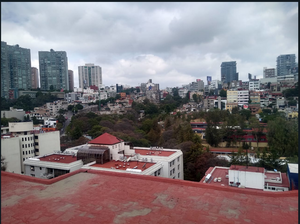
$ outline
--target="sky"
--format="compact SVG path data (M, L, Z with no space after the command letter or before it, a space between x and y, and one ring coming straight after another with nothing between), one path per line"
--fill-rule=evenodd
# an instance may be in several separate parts
M207 85L206 76L212 76L212 80L221 80L220 68L221 62L236 61L240 80L247 81L249 72L259 78L263 78L263 67L276 68L276 57L283 54L295 54L298 62L298 2L233 2L229 3L215 2L192 2L188 3L180 2L166 3L152 2L133 2L129 3L97 2L1 2L1 40L10 45L17 45L31 50L31 66L39 68L38 57L38 51L66 51L68 59L68 69L74 71L74 86L79 88L78 73L78 67L88 63L93 63L101 67L103 84L107 86L119 84L136 87L152 78L152 82L160 84L160 90L169 87L180 87L202 78Z

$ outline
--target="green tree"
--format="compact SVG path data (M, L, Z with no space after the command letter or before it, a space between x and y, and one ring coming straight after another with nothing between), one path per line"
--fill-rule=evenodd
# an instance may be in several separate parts
M1 171L6 171L6 167L5 156L4 158L1 154Z
M71 138L74 139L78 139L82 136L82 132L80 128L77 126L72 130L71 131Z
M226 91L223 89L221 89L219 95L222 97L227 97L227 91Z
M270 148L271 149L275 151L280 156L281 156L291 157L298 154L298 120L292 120L288 121L285 119L281 117L277 117L273 120L268 121L267 128L268 132L267 134L268 144Z

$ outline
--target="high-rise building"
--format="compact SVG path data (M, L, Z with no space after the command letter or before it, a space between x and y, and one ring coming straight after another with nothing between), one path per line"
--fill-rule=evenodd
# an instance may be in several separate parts
M50 89L57 90L69 90L68 68L68 64L67 53L64 51L55 51L51 48L50 52L46 51L39 51L39 61L40 75L41 89L44 90L52 90Z
M231 82L235 80L238 81L238 73L236 71L236 61L233 61L229 62L222 62L221 67L221 79L222 83L226 83Z
M31 89L31 60L30 49L22 48L18 45L12 46L9 45L5 42L1 41L1 97L8 98L9 89L22 89L26 90Z
M263 70L263 78L272 78L276 77L276 72L275 68L270 68L264 67Z
M90 86L94 85L98 87L102 84L102 71L101 67L90 63L86 64L84 65L86 66L78 66L79 85L79 88L86 88Z
M32 88L35 89L39 88L39 82L38 69L34 67L31 67L31 76Z
M73 92L74 90L74 75L72 70L68 70L69 85L69 90Z
M296 58L295 54L287 54L285 55L281 55L277 57L277 67L276 65L277 71L277 76L283 76L290 75L291 73L291 69L295 67L296 67Z

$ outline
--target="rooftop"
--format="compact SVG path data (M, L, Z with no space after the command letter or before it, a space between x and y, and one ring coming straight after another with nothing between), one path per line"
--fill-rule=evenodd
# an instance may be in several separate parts
M77 157L75 156L73 157L72 155L56 154L51 154L53 155L43 156L37 159L41 160L40 161L50 162L63 163L67 163L65 164L71 163L77 161Z
M112 145L122 142L123 140L116 137L110 134L106 133L105 133L100 136L96 138L89 142L89 144L99 144L108 145Z
M280 192L275 192L256 191L245 189L236 190L236 188L179 180L149 176L82 169L53 179L47 180L5 172L1 172L1 223L70 223L74 224L89 223L199 223L290 223L298 223L298 191Z
M96 167L107 168L112 169L112 167L115 169L122 170L126 170L127 168L132 169L138 169L143 171L144 170L154 165L156 163L145 162L133 161L125 162L125 163L121 161L116 161L112 160L114 161L110 161L103 164L96 164L92 165L92 167ZM143 168L144 164L146 166Z
M175 151L169 151L162 149L153 150L141 149L136 149L135 147L135 153L137 153L141 155L147 155L158 156L162 156L167 157L177 152Z

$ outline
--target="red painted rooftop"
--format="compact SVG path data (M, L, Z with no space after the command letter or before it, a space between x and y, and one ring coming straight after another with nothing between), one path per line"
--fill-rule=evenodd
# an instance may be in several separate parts
M268 192L243 189L237 190L231 187L210 185L202 183L150 176L122 173L118 173L83 169L49 180L45 180L33 177L5 172L1 172L1 223L5 224L22 223L53 223L57 224L64 223L80 224L97 223L191 223L257 223L261 224L268 223L276 224L289 223L298 223L298 191L280 192Z
M113 166L115 169L122 170L126 170L128 168L133 169L135 167L136 167L135 169L139 169L143 171L144 170L154 165L155 163L145 162L131 161L125 163L121 161L110 161L103 164L96 164L92 165L92 167L96 167L107 168L111 169ZM143 169L142 167L143 167L145 163L146 163L146 165Z
M112 145L122 142L123 140L116 137L110 134L106 133L105 133L100 136L96 138L89 142L89 144L97 144L108 145Z
M176 153L176 151L172 151L162 150L164 149L160 150L159 149L157 150L153 150L139 149L135 149L135 153L137 153L141 155L146 155L159 156L163 156L167 157L175 153Z
M40 161L50 162L63 163L67 164L70 163L77 161L77 157L75 156L70 155L54 154L52 155L50 155L38 158L40 159Z

